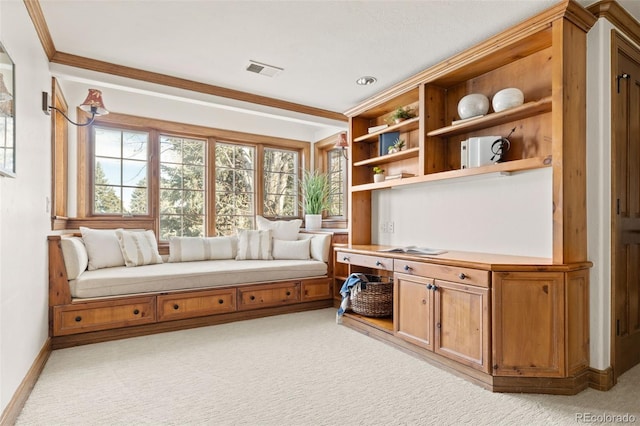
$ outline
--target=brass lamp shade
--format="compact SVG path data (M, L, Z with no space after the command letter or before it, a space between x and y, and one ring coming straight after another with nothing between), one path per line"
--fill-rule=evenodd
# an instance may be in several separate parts
M105 108L102 98L102 94L100 90L94 89L89 89L89 93L85 100L79 107L81 110L97 115L105 115L110 112Z

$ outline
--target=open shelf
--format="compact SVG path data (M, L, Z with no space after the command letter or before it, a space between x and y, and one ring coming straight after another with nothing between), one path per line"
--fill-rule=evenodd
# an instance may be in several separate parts
M427 137L445 137L452 136L506 123L543 113L552 111L552 101L551 97L546 97L539 100L526 103L517 107L511 108L504 111L493 113L468 121L434 130L427 133Z
M370 166L389 163L395 161L418 157L419 155L419 147L407 149L394 153L381 156L375 157L353 163L353 167L366 166Z
M376 318L363 316L352 311L348 311L344 313L344 317L350 318L356 321L367 324L385 332L393 332L393 319L391 316L389 317Z
M549 167L553 164L551 156L545 157L536 157L525 159L509 161L502 163L464 169L459 169L400 179L387 180L377 183L369 183L351 187L353 192L374 190L396 187L397 186L444 180L493 173L507 173Z
M381 134L393 131L401 131L406 132L414 130L419 128L419 117L415 117L410 119L405 120L397 124L392 125L382 130L364 135L356 138L354 140L355 143L362 142L375 142L378 140L378 136Z

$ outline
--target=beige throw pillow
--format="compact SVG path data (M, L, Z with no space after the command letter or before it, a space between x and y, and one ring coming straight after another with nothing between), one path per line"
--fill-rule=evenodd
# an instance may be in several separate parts
M125 261L116 234L116 230L112 229L106 230L99 230L83 227L79 227L88 255L88 270L94 270L108 267L125 266Z
M155 235L152 230L140 231L128 231L120 229L115 231L127 267L163 263L158 251Z
M272 230L238 230L238 252L235 260L272 260L271 250L272 242Z
M88 254L82 239L78 237L61 238L61 246L68 280L73 280L79 277L88 267Z
M272 230L273 234L272 235L274 239L295 241L298 237L302 220L298 219L287 221L282 220L272 221L261 216L257 215L256 218L257 230Z
M310 239L299 240L295 241L279 240L274 238L273 243L272 255L274 259L308 260L310 259Z
M231 236L224 237L220 236L218 237L174 237L170 238L170 253L168 262L183 262L208 260L231 259L236 258L237 246L237 237Z

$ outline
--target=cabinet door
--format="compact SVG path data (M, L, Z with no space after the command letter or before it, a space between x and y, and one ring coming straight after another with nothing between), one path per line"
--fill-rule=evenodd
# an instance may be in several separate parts
M435 352L441 355L485 372L490 372L490 334L489 289L465 285L439 280L435 280Z
M434 292L427 287L433 285L433 279L396 273L394 276L394 331L397 336L409 342L427 349L433 350L433 296Z
M493 374L500 376L557 377L563 377L565 373L565 349L564 292L563 273L539 272L501 272L493 274Z

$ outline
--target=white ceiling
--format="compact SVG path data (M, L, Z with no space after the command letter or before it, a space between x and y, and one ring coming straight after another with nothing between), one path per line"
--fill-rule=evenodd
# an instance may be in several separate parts
M558 0L511 0L317 1L293 1L81 0L39 0L57 51L128 66L338 112L343 112L378 92L555 4ZM284 68L283 72L272 78L244 71L250 59ZM618 0L633 16L640 17L640 0ZM357 86L354 80L363 75L374 75L379 81L373 86ZM595 0L579 0L583 6Z

